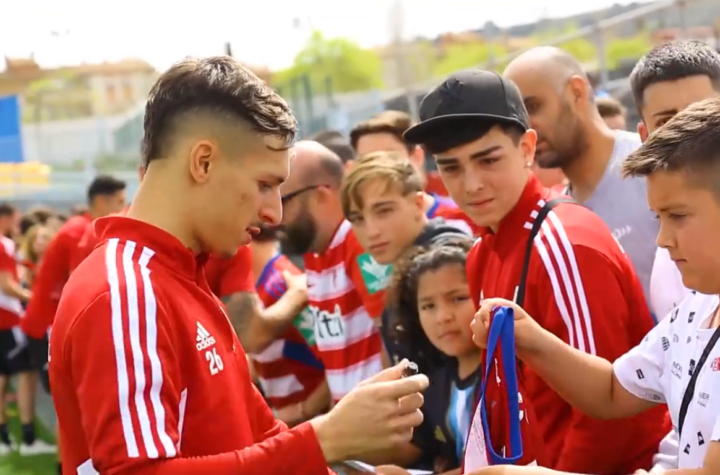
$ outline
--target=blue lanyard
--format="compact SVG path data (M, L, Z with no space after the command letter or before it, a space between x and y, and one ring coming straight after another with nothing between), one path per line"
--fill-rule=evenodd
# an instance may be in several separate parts
M494 311L489 330L487 354L482 382L482 391L480 401L481 418L487 442L487 451L491 465L514 464L520 460L523 454L519 399L519 392L516 365L514 330L514 311L506 307L500 307ZM508 401L510 442L509 458L496 453L490 437L490 431L486 412L485 397L487 384L498 347L502 354L502 369Z

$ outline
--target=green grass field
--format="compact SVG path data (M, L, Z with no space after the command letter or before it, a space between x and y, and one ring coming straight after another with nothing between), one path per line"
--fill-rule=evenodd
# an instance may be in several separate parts
M53 475L57 473L56 462L56 455L42 455L21 457L16 451L8 456L0 457L0 474L5 475ZM17 409L13 402L8 409L10 430L14 441L21 441L21 426L18 418ZM54 443L53 435L38 421L36 425L37 434L39 438L48 442Z

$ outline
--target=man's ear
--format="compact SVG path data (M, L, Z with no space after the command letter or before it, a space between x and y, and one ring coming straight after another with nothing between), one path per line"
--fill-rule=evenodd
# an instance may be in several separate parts
M522 151L525 162L527 167L530 168L534 162L537 140L537 132L532 129L528 129L523 135L520 139L519 145Z
M637 131L640 136L642 142L644 143L647 139L649 135L649 133L646 125L642 120L637 126Z
M579 75L575 75L570 78L569 84L575 103L580 104L586 103L592 100L594 98L592 89L585 79Z
M424 216L426 212L425 211L425 193L420 191L421 192L416 192L413 198L414 198L414 203L418 211L419 215L420 216Z

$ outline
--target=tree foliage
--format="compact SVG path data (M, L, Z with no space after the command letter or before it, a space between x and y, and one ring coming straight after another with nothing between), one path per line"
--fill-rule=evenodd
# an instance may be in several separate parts
M622 62L630 60L635 60L648 53L653 46L649 33L646 31L642 31L630 37L612 39L607 42L606 51L607 68L612 69L617 68Z
M382 86L382 63L379 57L374 51L362 48L354 42L344 38L326 38L320 31L315 31L307 41L304 47L296 56L292 66L273 75L273 85L284 89L294 82L301 81L303 77L308 77L313 91L324 91L329 77L335 92L349 92L377 88Z
M483 41L475 43L466 43L453 45L449 46L434 68L435 75L440 76L448 75L458 70L473 67L487 63L490 59L494 59L498 60L506 56L508 52L503 46Z

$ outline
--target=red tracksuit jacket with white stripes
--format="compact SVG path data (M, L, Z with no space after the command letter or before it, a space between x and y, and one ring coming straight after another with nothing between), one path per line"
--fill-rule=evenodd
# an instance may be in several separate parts
M578 349L613 361L637 345L653 325L640 283L629 260L602 220L589 210L577 204L562 203L550 211L534 241L527 280L524 307L543 327ZM649 467L659 442L669 429L663 416L664 407L628 419L608 421L594 420L573 409L525 365L522 372L523 384L542 430L547 461L553 469L576 473L617 474L633 473L636 469ZM543 187L535 177L531 176L517 204L502 221L495 234L489 229L481 229L481 238L471 251L467 263L468 282L475 302L484 298L498 297L513 300L520 280L527 241L534 218L545 202L561 195Z
M250 379L246 356L218 299L212 295L203 270L205 259L197 256L174 237L151 225L127 217L108 217L95 221L101 244L79 265L65 286L51 335L49 371L62 441L63 470L67 474L131 474L135 475L192 474L280 474L325 475L329 472L312 426L306 423L289 430L276 420Z

